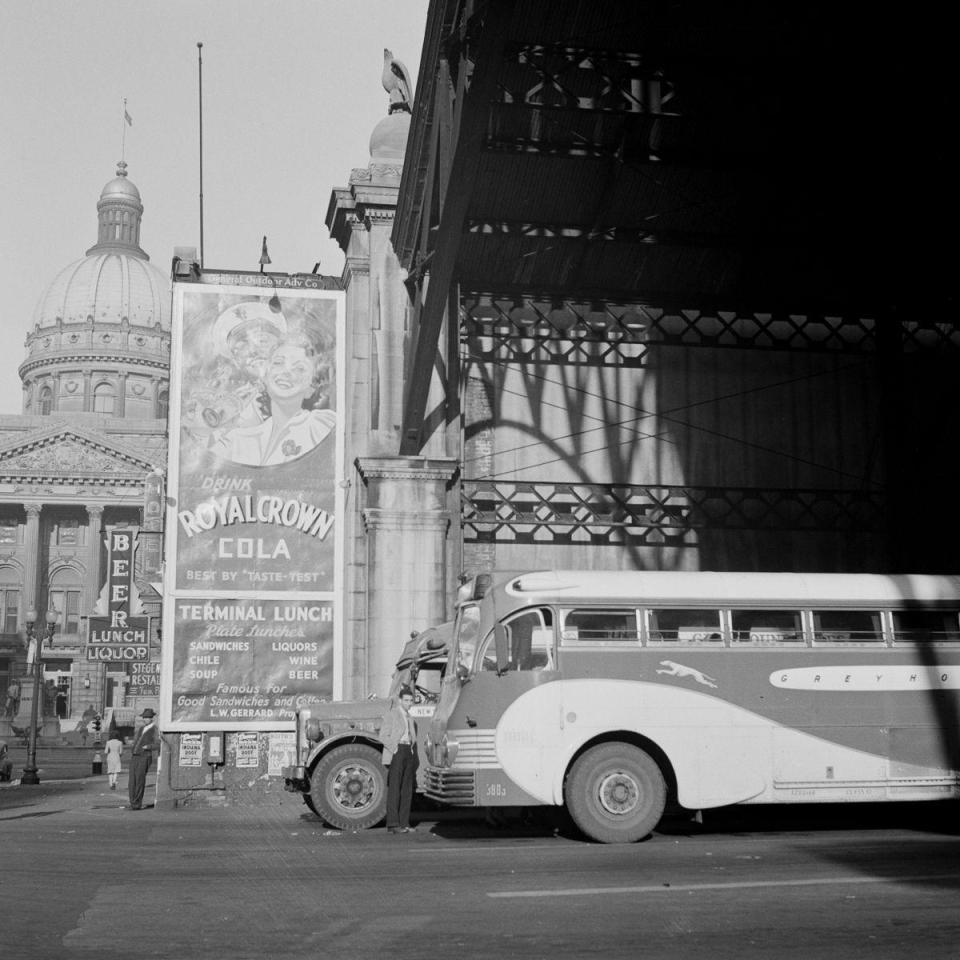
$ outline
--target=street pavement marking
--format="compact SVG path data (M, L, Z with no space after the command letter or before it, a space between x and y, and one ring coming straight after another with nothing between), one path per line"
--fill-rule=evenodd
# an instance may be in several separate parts
M799 880L769 881L752 881L696 884L663 884L613 887L487 892L488 898L532 898L605 895L626 893L685 892L758 888L797 887L840 884L857 885L884 883L901 883L955 880L960 880L960 873L905 876L880 877L814 878Z

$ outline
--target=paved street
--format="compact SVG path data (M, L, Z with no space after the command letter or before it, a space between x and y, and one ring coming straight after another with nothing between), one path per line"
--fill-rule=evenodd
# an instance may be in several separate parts
M4 958L201 958L231 960L359 956L373 958L725 958L901 958L917 951L927 960L960 957L960 849L955 806L740 809L707 814L703 826L674 818L649 841L629 847L586 844L562 823L513 824L500 830L465 816L433 814L408 836L389 836L381 829L353 835L328 830L293 795L267 808L201 807L133 812L123 809L125 785L112 794L103 777L0 788L1 885Z

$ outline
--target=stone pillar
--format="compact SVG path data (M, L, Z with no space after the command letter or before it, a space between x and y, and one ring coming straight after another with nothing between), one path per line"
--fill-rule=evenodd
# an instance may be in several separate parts
M24 547L25 551L24 612L32 608L36 610L37 598L37 590L39 575L39 549L40 545L39 532L41 506L34 504L25 504L26 520Z
M86 507L88 519L89 567L86 580L86 613L89 615L93 613L99 594L101 586L99 582L103 542L102 527L103 507L99 505L90 505Z
M367 627L368 645L365 688L360 696L386 695L400 649L412 632L444 621L448 617L447 589L455 559L447 556L447 542L451 519L449 490L458 466L453 458L379 457L357 459L357 467L366 488L366 506L362 513L367 537Z

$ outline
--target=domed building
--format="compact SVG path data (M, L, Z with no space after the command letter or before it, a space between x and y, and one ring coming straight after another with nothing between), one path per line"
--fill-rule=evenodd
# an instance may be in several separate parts
M130 613L150 618L151 661L158 657L160 601L155 585L160 580L162 469L166 461L166 423L169 389L171 299L169 276L152 264L139 243L143 204L122 160L97 200L97 240L82 257L59 271L41 295L26 336L26 357L19 369L23 387L23 414L0 417L0 726L0 736L28 724L32 688L24 630L34 612L39 634L51 609L56 615L53 638L43 646L44 735L78 733L84 718L113 707L119 713L155 703L157 682L152 665L116 663L87 660L86 641L90 617L107 613L101 594L107 577L105 541L113 529L128 529L139 535Z

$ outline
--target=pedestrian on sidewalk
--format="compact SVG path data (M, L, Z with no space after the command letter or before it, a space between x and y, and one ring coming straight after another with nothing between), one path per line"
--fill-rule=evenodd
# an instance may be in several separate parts
M109 737L106 746L107 771L109 780L110 790L116 791L117 787L117 780L122 768L122 759L123 743L115 727L111 727Z
M154 752L159 751L159 734L153 709L147 707L141 715L145 722L136 735L133 742L128 783L129 806L130 810L140 810L142 806L146 777L152 762Z
M12 775L12 762L9 756L8 744L4 741L0 740L0 782L7 782L11 781Z
M408 687L402 687L392 704L380 731L380 737L383 744L382 761L388 768L386 823L388 833L407 833L413 830L409 821L418 764L416 725L409 712L414 702L413 691Z

